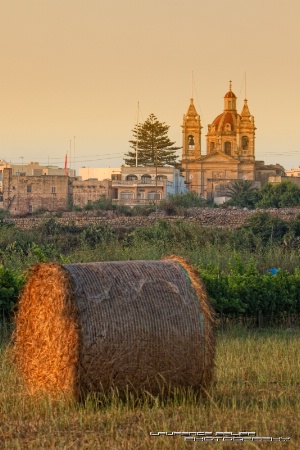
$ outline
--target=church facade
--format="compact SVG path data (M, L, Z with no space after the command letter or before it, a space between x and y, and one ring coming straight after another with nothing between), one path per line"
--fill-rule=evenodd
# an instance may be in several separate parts
M208 200L225 195L226 187L231 181L239 179L256 181L255 142L255 126L254 117L250 113L247 100L245 98L242 110L239 115L236 106L237 97L232 90L232 86L230 81L228 92L224 95L224 108L222 113L218 115L208 127L206 138L206 153L202 155L201 146L201 137L202 131L201 120L196 110L192 98L187 112L183 117L182 132L182 171L189 190L195 191L202 197Z

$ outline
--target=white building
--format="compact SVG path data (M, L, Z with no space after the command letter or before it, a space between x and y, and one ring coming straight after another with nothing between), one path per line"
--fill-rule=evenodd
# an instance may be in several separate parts
M31 162L27 164L10 164L3 160L0 160L0 177L2 174L4 168L12 168L12 175L33 176L48 175L65 176L68 174L69 177L73 177L77 175L76 174L74 169L66 168L66 170L57 166L51 165L44 166L39 164L38 162Z
M79 169L79 176L83 181L86 180L98 180L100 181L108 179L111 180L120 178L120 167L108 168L96 168L82 167L80 168Z
M297 168L292 169L288 170L285 170L286 175L289 177L300 177L300 166Z

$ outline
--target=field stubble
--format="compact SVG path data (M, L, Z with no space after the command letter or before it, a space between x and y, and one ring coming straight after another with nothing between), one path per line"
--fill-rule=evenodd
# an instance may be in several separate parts
M55 403L46 398L33 399L27 395L6 353L9 330L3 325L0 334L2 343L0 354L0 448L9 449L157 449L188 449L192 448L221 449L300 449L300 330L257 330L247 331L239 327L218 333L215 378L205 400L198 400L193 392L178 392L171 398L159 400L147 394L139 398L129 395L126 401L120 401L117 391L101 399L89 398L84 405L71 403L62 400ZM290 437L290 442L222 443L185 442L183 437L151 437L149 433L159 431L213 431L231 431L236 433L242 431L255 431L257 436Z

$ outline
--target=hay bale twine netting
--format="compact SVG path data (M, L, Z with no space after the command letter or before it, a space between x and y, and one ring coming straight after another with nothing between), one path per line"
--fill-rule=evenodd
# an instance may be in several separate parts
M52 263L39 264L32 269L19 301L14 339L14 355L17 366L23 377L28 390L33 394L42 391L55 396L62 393L77 399L88 392L108 390L115 386L121 391L129 389L139 392L144 389L154 394L160 393L163 385L177 387L181 386L198 388L209 385L212 377L214 353L213 316L205 290L196 272L185 260L173 256L159 261L127 261L61 265Z

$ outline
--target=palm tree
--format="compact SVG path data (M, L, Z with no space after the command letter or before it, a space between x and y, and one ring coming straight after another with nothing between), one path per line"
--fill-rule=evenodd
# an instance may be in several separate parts
M256 188L254 181L248 180L238 180L240 179L232 181L232 182L227 186L226 195L232 198L237 196L240 195L244 195L254 190L257 190L257 186Z
M233 180L227 187L226 194L230 199L230 203L240 207L254 208L256 204L259 199L259 193L254 181L248 180Z

